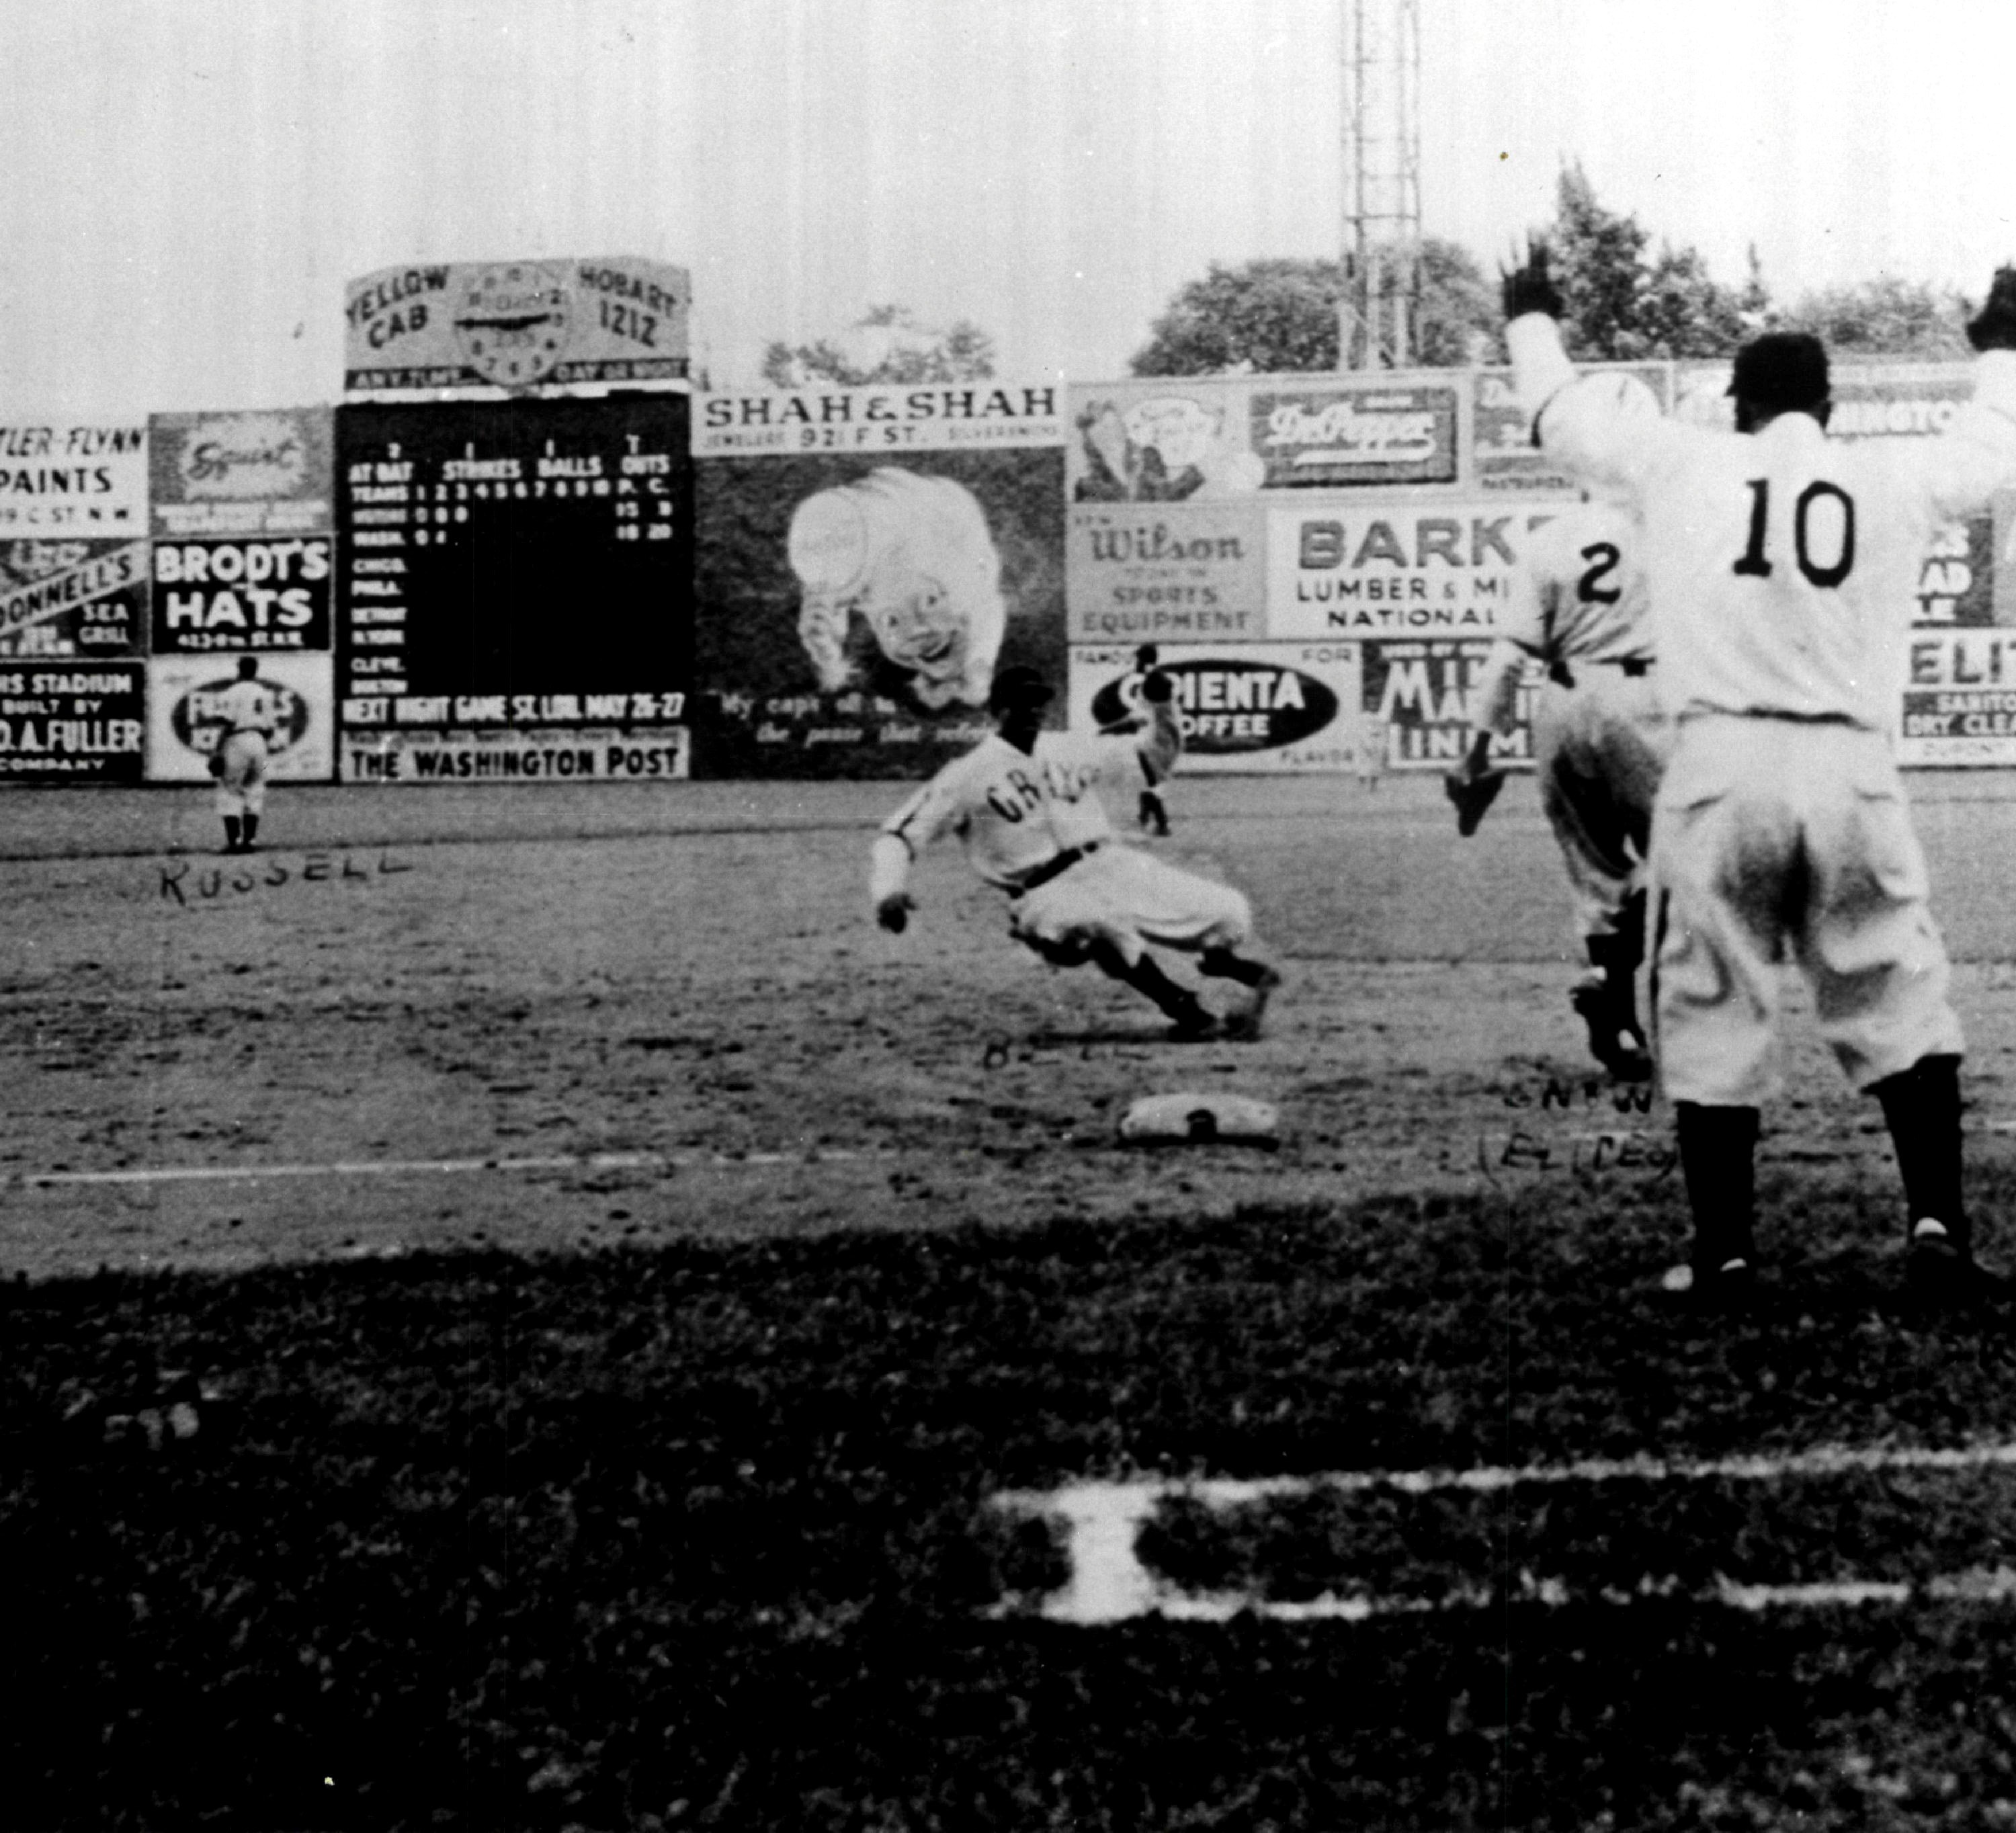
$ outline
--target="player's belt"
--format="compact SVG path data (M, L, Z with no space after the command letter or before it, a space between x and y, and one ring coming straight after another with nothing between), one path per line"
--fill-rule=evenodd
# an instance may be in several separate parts
M1629 678L1641 678L1649 672L1653 664L1651 658L1640 657L1598 658L1590 664L1616 668ZM1556 661L1549 668L1549 678L1564 689L1571 690L1577 686L1573 672L1564 661Z
M1094 841L1061 851L1033 869L1021 884L1017 895L1022 895L1053 880L1099 848L1100 842Z

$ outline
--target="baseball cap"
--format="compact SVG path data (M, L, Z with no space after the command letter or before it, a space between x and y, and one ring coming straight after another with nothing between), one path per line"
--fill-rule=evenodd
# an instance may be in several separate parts
M1001 669L994 678L988 698L989 708L997 711L1015 706L1040 706L1047 704L1054 697L1053 690L1039 670L1024 664L1013 664Z
M1728 392L1767 413L1810 411L1827 401L1830 391L1829 365L1826 351L1818 338L1804 332L1766 332L1742 346L1737 353Z

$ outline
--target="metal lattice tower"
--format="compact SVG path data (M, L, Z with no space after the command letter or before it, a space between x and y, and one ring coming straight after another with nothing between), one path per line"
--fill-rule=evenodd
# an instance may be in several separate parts
M1408 366L1417 359L1421 243L1419 133L1420 77L1419 0L1341 0L1341 28L1343 222L1342 262L1345 279L1339 304L1340 368L1362 369Z

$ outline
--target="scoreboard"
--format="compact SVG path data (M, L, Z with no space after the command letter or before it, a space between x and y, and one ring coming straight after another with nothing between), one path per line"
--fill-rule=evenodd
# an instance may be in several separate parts
M687 396L658 392L599 398L351 405L336 410L335 473L340 559L335 622L337 689L346 734L405 729L557 733L684 723L692 659L693 497Z

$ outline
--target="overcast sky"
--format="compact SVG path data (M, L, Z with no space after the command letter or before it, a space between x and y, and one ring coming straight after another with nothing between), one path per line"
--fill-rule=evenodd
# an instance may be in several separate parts
M52 409L107 415L332 400L340 391L344 280L404 261L630 254L679 261L693 271L699 348L718 383L752 380L763 342L836 333L875 301L902 301L931 321L970 317L995 337L1003 373L1114 378L1175 289L1216 260L1334 254L1340 240L1338 0L0 0L0 420ZM2009 133L2016 6L1978 0L1422 0L1424 223L1492 260L1520 227L1547 218L1561 160L1580 158L1603 200L1739 281L1752 242L1778 294L1886 272L1980 293L1995 262L2016 257L2016 160Z

